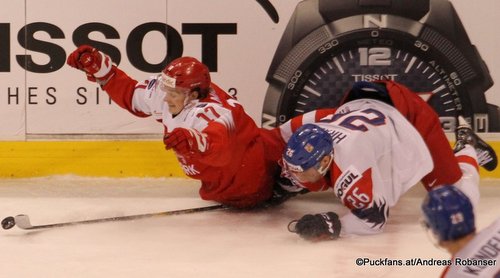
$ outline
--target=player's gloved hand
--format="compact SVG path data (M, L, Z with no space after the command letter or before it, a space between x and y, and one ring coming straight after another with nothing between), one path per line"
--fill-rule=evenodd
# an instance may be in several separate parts
M295 233L299 234L302 238L310 240L317 240L334 239L338 238L340 233L341 227L341 223L337 214L333 212L326 212L328 213L314 214L315 215L309 214L305 215L298 220L294 220L289 223L288 227L289 231Z
M165 135L163 140L165 145L166 149L174 149L178 154L183 155L191 154L196 153L202 153L207 150L208 144L207 135L194 129L186 128L175 128L173 131Z
M111 77L114 73L114 70L111 58L107 55L88 45L81 45L67 57L67 64L72 67L79 69L85 72L89 81L103 83L107 82Z

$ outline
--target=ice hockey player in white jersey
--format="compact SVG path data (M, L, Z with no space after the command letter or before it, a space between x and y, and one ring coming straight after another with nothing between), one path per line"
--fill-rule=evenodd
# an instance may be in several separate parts
M426 177L435 167L433 160L425 142L417 129L394 107L373 97L363 97L346 102L333 113L324 113L324 111L313 111L303 116L302 120L313 124L296 125L287 123L280 127L280 133L286 145L283 155L284 175L290 178L298 188L304 187L312 191L321 191L331 189L351 212L339 218L334 212L305 215L301 218L292 222L288 229L307 239L327 238L332 239L340 236L354 234L362 235L378 233L382 231L387 219L389 208L393 207L402 195L411 187ZM454 185L464 189L477 203L479 199L478 185L479 181L477 158L473 143L465 145L465 141L479 138L467 127L467 131L457 142L456 152L449 165L454 163L461 173ZM353 87L359 90L376 93L380 86L364 82ZM444 173L435 173L436 178L440 176L446 178ZM433 184L429 183L425 189L431 189ZM434 132L444 132L440 128Z
M424 216L424 223L427 228L431 230L439 246L447 250L452 256L450 263L440 277L451 278L484 277L493 278L500 278L500 217L486 228L479 232L476 232L474 210L469 198L454 186L440 186L428 192L428 194L422 205L422 209Z
M377 234L385 224L390 207L394 206L400 197L426 174L432 170L433 166L430 154L418 132L392 107L377 100L363 99L350 102L340 107L332 116L324 118L314 124L306 124L296 130L288 141L283 160L284 168L291 179L302 186L312 191L323 191L333 188L334 193L350 211L339 219L335 212L304 216L290 226L291 230L306 238L316 239L323 236L335 238L341 234ZM328 230L323 231L319 227L324 219Z
M67 60L69 65L85 72L90 81L98 82L116 104L138 117L151 117L164 125L164 142L166 149L174 151L182 168L187 176L201 181L200 195L203 199L215 201L232 207L243 208L250 208L269 200L273 195L274 176L277 166L276 161L267 160L265 156L266 151L259 129L251 118L246 113L241 104L211 81L209 70L204 64L192 57L180 57L169 63L162 72L140 82L132 78L113 64L109 56L88 45L82 45L70 54Z

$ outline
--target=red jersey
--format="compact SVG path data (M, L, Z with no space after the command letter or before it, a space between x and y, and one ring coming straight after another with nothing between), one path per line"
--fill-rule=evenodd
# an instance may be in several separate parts
M200 195L202 199L215 201L228 205L238 207L250 207L268 199L272 193L273 176L275 163L265 159L264 147L260 134L260 130L244 110L242 105L212 82L209 94L205 98L189 102L180 113L174 116L168 111L168 106L164 100L165 93L157 87L158 76L154 76L142 82L138 82L126 75L123 71L116 69L116 74L103 88L119 106L140 117L152 117L164 125L165 134L178 127L195 129L207 135L208 141L208 149L203 153L190 156L183 156L176 154L182 168L187 176L201 181Z

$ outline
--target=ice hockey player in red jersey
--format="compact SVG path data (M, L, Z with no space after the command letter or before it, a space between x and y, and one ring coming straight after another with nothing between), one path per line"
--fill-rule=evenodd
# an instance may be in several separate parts
M357 234L371 234L382 232L389 210L410 187L421 180L427 189L444 184L453 184L465 192L477 203L479 199L477 157L475 148L488 153L492 159L490 163L496 167L496 155L492 149L466 126L457 130L457 143L454 154L451 149L440 126L438 117L426 103L406 94L414 94L397 83L376 83L360 82L355 84L348 94L343 105L336 109L328 109L313 111L293 119L272 132L278 133L287 144L283 155L284 175L290 178L298 188L304 187L312 191L320 191L332 188L343 204L350 209L350 213L340 218L333 212L313 215L309 214L296 221L292 221L290 229L305 238L335 238L340 235ZM437 168L450 171L446 172L434 171Z
M202 199L215 201L232 207L243 208L253 207L269 199L272 195L273 179L277 163L265 159L264 148L259 129L254 122L246 113L240 103L212 82L208 68L196 59L191 57L178 58L169 63L160 74L155 75L144 81L138 82L114 65L109 56L88 45L82 45L69 55L67 62L70 66L84 71L90 81L98 82L114 102L134 115L140 117L151 117L164 125L164 143L167 149L174 150L179 162L187 176L201 181L200 195Z
M438 246L448 251L452 256L450 263L440 277L449 278L483 277L496 278L500 277L500 218L496 219L491 225L479 232L476 232L474 210L469 198L454 186L440 186L428 192L427 196L422 205L422 209L424 216L424 224L432 233Z

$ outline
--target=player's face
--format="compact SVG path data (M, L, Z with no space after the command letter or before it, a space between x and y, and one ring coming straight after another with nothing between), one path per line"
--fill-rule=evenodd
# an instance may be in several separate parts
M175 115L181 112L185 105L189 100L188 98L190 97L189 90L181 88L172 89L168 87L165 91L165 96L164 101L167 103L169 111L171 114Z
M322 176L315 167L312 167L302 172L297 172L291 171L291 173L295 179L302 183L313 183L319 181L322 177Z

